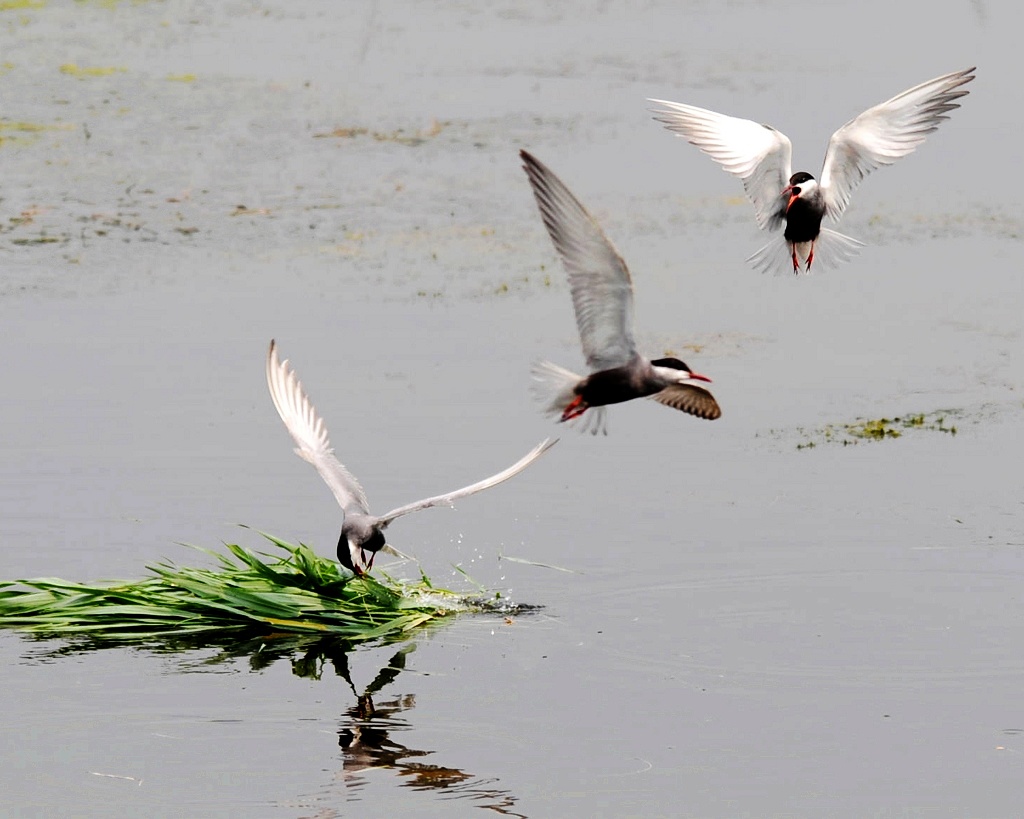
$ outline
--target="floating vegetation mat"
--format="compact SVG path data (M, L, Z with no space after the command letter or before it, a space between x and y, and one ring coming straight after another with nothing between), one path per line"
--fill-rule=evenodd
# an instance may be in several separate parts
M199 549L217 560L219 565L213 569L180 567L167 562L147 567L151 575L139 581L84 584L49 578L0 582L0 626L51 636L77 636L103 640L148 639L224 631L332 635L354 642L399 636L431 621L461 611L507 611L515 608L498 596L472 598L433 586L425 575L415 582L352 576L333 561L316 555L307 545L293 545L264 534L279 554L258 553L237 545L226 545L229 555Z
M829 425L813 431L799 430L806 439L796 446L797 450L813 448L820 444L839 444L846 446L866 441L875 441L898 438L909 430L925 430L957 435L957 427L951 422L951 418L959 414L955 409L930 413L912 414L892 418L868 419L858 419L852 423Z

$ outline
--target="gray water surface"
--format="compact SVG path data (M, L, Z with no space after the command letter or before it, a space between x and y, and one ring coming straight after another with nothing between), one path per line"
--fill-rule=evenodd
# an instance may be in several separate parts
M331 495L292 448L267 396L262 367L270 337L290 357L329 426L335 448L381 510L491 474L552 433L562 442L523 476L457 506L398 520L388 534L439 583L465 585L455 563L483 585L542 608L528 615L459 617L399 644L354 649L210 647L173 654L124 648L60 655L64 644L0 632L0 687L5 693L0 815L16 817L273 817L480 816L480 810L522 817L1012 817L1024 802L1024 629L1022 285L1018 8L1007 2L837 4L794 2L599 4L60 2L0 12L1 325L5 342L0 409L0 577L135 578L157 560L198 561L182 544L262 543L245 524L334 553L339 517ZM759 277L742 262L762 241L738 182L649 119L645 97L675 99L772 123L793 138L796 164L816 173L829 133L863 109L929 77L978 63L965 105L913 156L865 181L840 226L868 246L844 269L802 279ZM653 356L672 350L712 379L725 415L709 424L643 401L611 409L607 439L550 425L529 401L529 363L538 357L581 367L569 295L516 157L524 146L553 168L600 220L634 272L638 339ZM924 413L929 423L893 439L842 445L844 423ZM568 573L500 558L556 564Z

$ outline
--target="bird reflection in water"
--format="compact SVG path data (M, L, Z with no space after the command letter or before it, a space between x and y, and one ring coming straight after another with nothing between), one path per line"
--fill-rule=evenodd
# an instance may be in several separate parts
M376 701L375 697L405 670L407 656L417 648L413 642L399 648L361 693L353 683L348 657L354 653L354 644L341 638L278 634L220 639L201 634L172 636L154 643L108 640L81 640L54 646L53 641L38 637L42 650L31 652L31 657L46 659L78 655L105 648L128 646L165 655L183 655L178 668L187 671L204 670L241 660L247 662L250 670L257 673L280 661L288 661L295 676L319 680L329 666L345 681L355 697L355 703L344 711L339 723L338 736L343 768L333 780L345 787L347 801L355 800L368 783L367 773L373 770L392 770L399 776L399 784L417 791L436 791L440 799L467 800L477 807L510 817L527 818L513 809L517 800L510 792L492 786L499 780L480 778L459 769L419 761L435 752L415 749L396 741L395 736L402 736L414 728L405 717L416 704L415 694L407 694ZM317 819L335 819L345 814L332 808L320 809L313 816ZM195 652L212 649L214 653L197 658ZM370 656L369 651L359 650L359 657Z
M339 743L342 753L342 769L337 777L354 796L367 785L365 773L372 770L389 769L397 773L401 785L415 790L444 792L442 798L473 801L475 806L503 815L527 819L524 815L513 810L517 798L505 790L491 787L497 780L480 778L459 769L419 761L435 752L415 749L396 741L395 736L413 729L403 716L416 705L415 695L407 694L375 701L374 697L406 668L406 657L416 649L415 644L409 643L400 648L360 694L351 678L348 645L324 639L299 658L292 661L293 672L300 676L319 677L326 663L330 663L338 676L345 680L357 701L343 713L338 731Z

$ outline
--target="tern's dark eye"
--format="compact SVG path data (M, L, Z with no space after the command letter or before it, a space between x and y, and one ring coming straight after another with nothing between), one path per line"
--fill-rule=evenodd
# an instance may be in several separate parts
M801 188L799 187L793 187L791 191L792 195L799 196L801 192Z

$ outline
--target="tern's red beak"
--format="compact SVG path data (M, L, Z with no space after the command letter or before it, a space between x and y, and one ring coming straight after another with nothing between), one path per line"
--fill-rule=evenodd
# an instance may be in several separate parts
M712 379L702 374L693 372L691 370L689 377L696 380L703 381L708 383L712 383Z
M799 193L794 193L794 185L790 185L783 189L780 195L789 197L787 202L786 211L788 212L795 200L799 198Z

